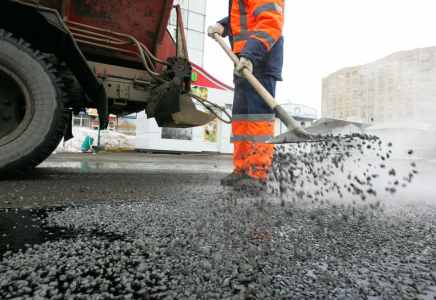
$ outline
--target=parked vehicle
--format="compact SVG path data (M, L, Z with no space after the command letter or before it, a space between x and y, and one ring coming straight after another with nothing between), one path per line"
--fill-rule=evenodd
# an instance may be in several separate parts
M191 65L188 58L180 7L173 7L173 0L141 0L137 1L121 0L35 0L31 1L1 0L0 5L0 174L12 174L24 172L35 167L51 154L63 137L67 140L72 137L72 111L76 114L90 107L97 108L101 128L107 127L109 114L124 115L145 110L149 119L154 117L160 127L191 127L205 124L215 118L197 110L191 98ZM175 41L166 29L172 9L176 10L178 18Z

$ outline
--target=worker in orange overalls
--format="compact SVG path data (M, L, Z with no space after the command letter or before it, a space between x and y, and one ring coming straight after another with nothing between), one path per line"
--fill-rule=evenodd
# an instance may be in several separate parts
M244 77L241 72L243 68L248 68L273 97L275 96L276 81L282 81L281 75L283 63L283 46L284 40L282 33L284 22L284 0L229 0L229 16L219 21L215 25L208 27L208 35L212 37L215 32L224 37L228 36L234 53L239 57L240 63L235 67L234 76L235 89L232 113L232 129L234 145L233 162L235 167L232 173L220 180L222 185L233 185L247 183L261 186L266 181L268 172L270 168L274 151L273 144L264 143L274 136L275 115L272 110Z

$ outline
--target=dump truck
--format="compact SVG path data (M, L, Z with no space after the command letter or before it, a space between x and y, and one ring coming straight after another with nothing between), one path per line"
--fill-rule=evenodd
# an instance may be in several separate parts
M192 67L189 60L180 6L173 6L173 0L15 0L0 0L0 174L15 174L28 171L44 161L56 148L62 139L67 140L72 137L72 115L90 108L97 108L101 128L107 128L109 114L121 116L145 110L148 118L154 118L160 127L170 127L183 128L203 125L216 118L196 109L191 92L191 75ZM167 29L172 9L177 13L176 33L173 37ZM196 99L207 106L202 99Z

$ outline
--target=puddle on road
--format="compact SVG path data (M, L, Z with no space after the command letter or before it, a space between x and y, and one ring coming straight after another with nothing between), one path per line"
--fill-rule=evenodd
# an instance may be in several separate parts
M70 230L65 228L51 227L45 226L42 222L50 212L62 210L65 208L55 207L47 207L49 208L25 209L4 209L0 210L0 260L4 253L8 251L17 252L21 249L25 252L29 245L42 244L47 241L52 241L62 239L76 238L80 235L85 236L105 236L109 239L122 239L122 237L116 237L112 235L104 234L97 232L91 232L84 230Z
M162 163L164 162L129 163L121 162L117 163L111 162L85 162L87 161L79 162L68 162L46 161L37 166L40 168L65 168L84 171L97 170L112 170L116 169L118 170L133 171L142 170L140 171L149 170L166 170L189 171L207 171L216 170L213 164L209 163L197 163L199 164L179 163L175 162L170 164L168 162ZM225 166L219 166L219 172L230 172L233 170L233 166L227 165Z
M40 221L47 217L47 212L56 210L53 208L51 209L4 209L0 211L0 255L3 255L7 250L14 252L24 248L26 244L41 244L48 240L60 237L67 232L61 232L61 229L58 230L54 228L45 228Z
M61 162L45 161L42 163L37 167L48 168L62 168L83 169L111 169L124 168L127 166L124 164L111 163L89 162Z
M43 244L48 241L53 241L88 237L104 239L111 243L115 241L122 241L127 240L125 236L92 230L78 229L80 230L70 230L58 227L51 227L45 226L44 221L50 214L50 213L66 209L65 207L46 207L48 208L26 209L4 209L0 210L0 265L4 254L8 252L16 253L20 251L25 252L30 246ZM0 299L11 298L18 296L34 296L52 292L61 296L71 292L70 287L76 284L77 280L65 279L65 273L60 272L51 277L50 287L55 284L54 292L46 288L49 286L44 284L28 286L24 285L28 288L26 292L17 288L16 282L22 282L29 281L28 275L20 276L11 281L11 287L0 286ZM81 284L90 278L97 278L102 275L94 270L87 270L86 276L79 277L81 281L79 285L73 289L73 293L81 295L91 295L95 296L101 294L100 286L87 285ZM119 282L119 277L109 272L105 268L105 280L115 287ZM140 287L133 287L134 294L131 299L144 299L144 295L139 293ZM123 294L116 290L110 290L111 294L116 297ZM44 270L41 276L45 280L48 273ZM137 268L137 265L129 265L125 268ZM149 284L146 286L151 290L155 285ZM12 259L10 255L7 259ZM155 277L151 279L158 280Z

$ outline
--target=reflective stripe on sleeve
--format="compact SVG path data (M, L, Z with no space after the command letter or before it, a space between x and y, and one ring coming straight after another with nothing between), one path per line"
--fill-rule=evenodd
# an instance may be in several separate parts
M248 39L252 34L253 36L254 31L244 31L246 32L242 32L239 34L234 36L233 40L234 42L235 43L248 40Z
M282 14L282 8L276 3L267 3L262 5L261 5L255 9L253 13L255 18L257 19L260 14L264 12L271 12L276 11Z
M264 31L255 31L253 35L254 36L260 39L265 41L269 46L271 48L273 47L276 41L275 40L271 35Z
M233 39L234 43L240 42L248 40L249 37L254 36L265 41L269 46L270 48L274 46L275 42L275 39L265 31L259 31L261 30L252 32L254 31L243 32L237 35L235 35Z

